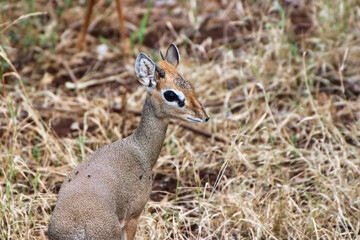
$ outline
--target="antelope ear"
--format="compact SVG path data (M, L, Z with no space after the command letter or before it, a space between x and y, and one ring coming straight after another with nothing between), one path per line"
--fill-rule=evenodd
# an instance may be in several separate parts
M139 82L147 87L152 87L156 85L157 83L155 75L156 66L154 62L147 55L143 53L140 53L137 57L135 65L136 76L138 77Z
M165 60L171 64L176 68L180 61L180 56L177 48L175 44L172 43L169 47L166 52Z

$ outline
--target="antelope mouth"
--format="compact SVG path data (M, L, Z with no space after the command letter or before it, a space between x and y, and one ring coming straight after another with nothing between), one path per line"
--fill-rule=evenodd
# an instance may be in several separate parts
M197 123L200 122L204 122L202 120L188 117L187 116L187 120L191 122L195 122Z

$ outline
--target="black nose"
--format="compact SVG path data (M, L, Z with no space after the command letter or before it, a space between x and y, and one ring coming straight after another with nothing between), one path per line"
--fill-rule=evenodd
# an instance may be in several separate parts
M204 121L204 122L208 122L210 118L211 117L206 117Z

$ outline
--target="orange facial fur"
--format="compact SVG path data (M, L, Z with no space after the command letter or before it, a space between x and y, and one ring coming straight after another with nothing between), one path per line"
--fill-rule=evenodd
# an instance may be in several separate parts
M161 78L157 74L157 83L155 89L150 93L151 100L156 102L155 106L159 106L156 110L158 116L164 118L168 117L171 118L179 118L184 120L188 120L188 118L197 119L204 121L208 116L205 111L203 107L197 98L193 88L190 82L183 78L178 72L174 66L169 63L165 61L161 61L159 65L161 69L165 72L165 78ZM162 94L162 90L174 90L182 93L185 98L185 107L171 106L164 100Z

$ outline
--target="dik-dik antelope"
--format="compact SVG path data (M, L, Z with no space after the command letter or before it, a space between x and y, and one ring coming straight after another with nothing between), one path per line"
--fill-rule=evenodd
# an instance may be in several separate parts
M66 177L59 193L58 200L49 224L48 234L50 239L134 239L138 219L150 195L152 188L152 169L158 158L162 147L170 119L175 118L193 122L206 122L210 119L196 96L192 85L180 75L176 69L180 59L177 47L172 43L167 50L165 57L161 54L162 60L158 66L145 53L140 53L136 59L135 70L140 83L146 86L147 94L139 126L133 134L126 138L100 148L80 164Z

